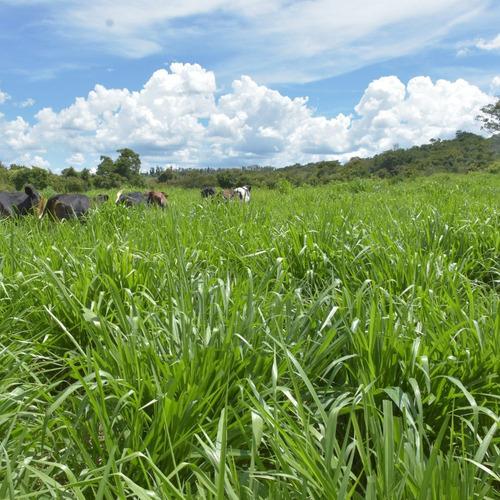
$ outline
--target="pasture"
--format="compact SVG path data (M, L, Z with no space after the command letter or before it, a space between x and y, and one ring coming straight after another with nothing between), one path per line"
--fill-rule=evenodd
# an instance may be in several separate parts
M100 498L217 498L492 499L500 496L500 316L499 311L500 177L493 175L431 177L392 185L384 181L357 180L347 183L279 191L252 190L252 203L226 205L201 199L199 191L169 190L169 209L114 206L115 193L83 222L39 220L34 217L0 223L0 498Z

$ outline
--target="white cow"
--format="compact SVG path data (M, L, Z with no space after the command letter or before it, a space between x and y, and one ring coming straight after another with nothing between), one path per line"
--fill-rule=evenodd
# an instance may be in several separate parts
M234 197L239 198L240 204L244 203L249 203L250 201L250 194L251 186L245 185L246 186L239 187L234 190L233 198Z

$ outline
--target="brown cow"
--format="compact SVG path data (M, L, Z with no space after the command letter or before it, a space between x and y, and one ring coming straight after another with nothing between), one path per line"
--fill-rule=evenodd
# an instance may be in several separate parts
M224 201L226 202L231 200L232 199L234 195L234 191L229 189L225 189L227 190L218 191L220 192L216 195L219 196Z
M156 205L160 206L164 208L169 206L169 203L167 199L168 195L166 193L157 191L155 190L150 190L145 193L145 194L148 198L148 203L151 205Z

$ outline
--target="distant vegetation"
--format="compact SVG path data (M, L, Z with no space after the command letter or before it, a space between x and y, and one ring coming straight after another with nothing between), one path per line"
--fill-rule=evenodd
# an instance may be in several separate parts
M326 184L333 181L347 181L356 178L387 178L395 181L440 173L467 173L477 171L500 173L500 138L498 134L488 138L459 130L453 140L431 139L429 144L403 149L396 144L389 150L370 158L353 157L343 165L338 161L325 161L303 165L297 164L278 169L271 166L256 166L226 169L207 168L197 169L151 168L148 173L140 173L141 163L139 155L129 148L120 149L118 158L114 160L107 156L101 156L101 162L97 165L95 175L87 168L79 172L73 167L65 168L60 176L35 166L29 168L13 164L8 167L0 163L0 190L19 189L28 184L38 189L52 188L55 192L83 192L93 189L111 189L126 185L142 188L163 184L187 188L200 188L207 185L229 188L245 184L273 189L287 190L293 186Z

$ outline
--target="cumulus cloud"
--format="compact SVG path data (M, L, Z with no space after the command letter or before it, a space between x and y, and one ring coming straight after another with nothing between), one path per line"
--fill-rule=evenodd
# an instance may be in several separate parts
M72 166L83 166L85 163L85 156L81 153L75 153L70 157L65 160L65 164Z
M494 77L491 83L490 88L492 94L496 94L496 93L500 92L500 75Z
M63 147L68 151L66 164L92 168L102 153L108 155L123 147L130 147L140 154L144 164L176 165L189 167L236 166L255 164L280 166L329 159L347 159L351 156L371 155L389 149L395 142L405 147L428 142L432 138L452 138L458 129L480 133L480 125L475 119L479 109L492 98L465 80L433 82L429 77L418 76L405 83L395 76L382 77L371 82L350 116L340 114L333 118L317 116L305 97L292 99L245 76L233 82L231 91L219 97L214 73L196 64L173 63L168 71L163 69L156 71L140 90L110 89L98 84L85 98L79 96L71 106L58 112L48 107L36 112L34 125L19 117L10 121L0 118L0 154L2 158L27 156L41 159L52 150ZM498 85L498 76L491 84Z
M233 92L220 97L217 108L218 113L211 118L208 128L209 135L222 137L217 144L217 151L224 156L239 156L255 163L276 164L280 166L326 155L330 157L345 150L348 142L348 129L351 119L341 114L333 119L313 116L313 110L307 106L307 98L292 99L266 87L257 85L250 77L244 76L233 83ZM227 131L225 137L221 130Z
M50 162L45 159L41 155L37 155L30 152L26 152L15 156L12 160L7 163L25 166L29 167L34 166L42 168L50 168Z
M489 101L489 97L478 88L461 79L454 82L439 80L434 84L429 77L416 77L410 80L406 86L395 76L380 78L370 84L360 102L355 109L359 117L353 124L351 131L352 145L371 154L388 149L396 142L405 147L428 142L432 138L451 138L457 130L465 130L480 133L480 126L475 119L478 110Z

